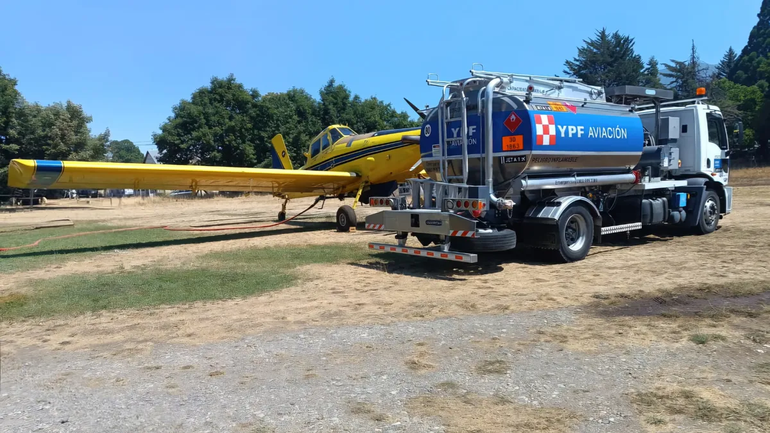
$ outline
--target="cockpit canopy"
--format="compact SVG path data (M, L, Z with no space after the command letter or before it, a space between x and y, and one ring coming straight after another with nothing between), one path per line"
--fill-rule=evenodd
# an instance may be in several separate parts
M312 158L316 156L321 152L327 149L332 145L336 143L343 138L348 136L357 135L355 131L343 125L333 125L328 127L317 136L316 136L310 146L309 158Z

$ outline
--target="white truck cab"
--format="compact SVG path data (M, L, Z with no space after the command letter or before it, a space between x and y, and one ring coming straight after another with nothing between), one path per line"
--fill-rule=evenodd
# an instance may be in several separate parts
M661 107L661 127L678 128L678 134L673 131L662 129L661 141L679 149L679 167L674 169L670 172L673 177L679 179L694 177L699 177L725 185L728 181L729 165L729 145L727 132L723 116L719 108L715 106L697 102L683 107ZM654 130L655 124L654 110L646 110L638 113L646 129L650 131ZM678 120L672 122L672 118Z

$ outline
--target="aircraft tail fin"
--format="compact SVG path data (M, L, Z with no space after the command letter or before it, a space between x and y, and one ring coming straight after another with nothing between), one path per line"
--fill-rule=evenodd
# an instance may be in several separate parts
M278 134L272 138L271 142L272 144L272 168L277 169L287 169L292 170L293 168L287 149L286 145L281 134Z

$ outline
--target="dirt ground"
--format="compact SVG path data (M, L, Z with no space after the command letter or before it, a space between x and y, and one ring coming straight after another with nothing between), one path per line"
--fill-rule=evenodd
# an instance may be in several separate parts
M519 313L568 310L577 314L602 300L621 298L645 298L645 294L672 293L693 287L727 283L734 285L770 286L769 230L770 212L770 186L736 187L732 214L722 220L720 230L708 236L653 236L594 247L586 260L571 264L548 265L519 254L480 256L478 265L456 265L403 256L374 263L305 266L301 273L307 277L293 287L251 298L127 311L97 313L68 319L30 320L3 324L3 356L34 350L38 353L97 352L119 358L148 355L161 345L195 346L237 341L247 336L279 336L283 333L319 328L332 330L342 326L420 324L434 319L512 315ZM339 201L329 201L323 209L314 209L295 222L261 231L258 235L234 240L111 252L40 271L24 271L4 276L0 283L0 295L24 290L34 279L93 272L96 264L100 272L144 266L182 266L204 253L245 247L342 243L364 250L368 241L391 241L391 235L363 230L345 234L335 232L333 220ZM0 227L69 218L79 223L89 221L122 226L204 226L272 222L281 204L268 196L232 199L180 200L176 201L128 199L118 205L117 200L54 201L41 210L0 213ZM558 344L575 354L601 353L603 347L674 347L689 343L686 339L661 337L671 332L696 333L698 325L645 325L645 318L600 318L585 315L565 326L536 331L527 341L507 342L485 339L473 343L487 348L514 347L518 350L538 344ZM429 396L415 396L408 405L418 405L417 413L451 414L453 405L467 404L496 415L515 406L499 406L492 397L460 396L455 393L441 401ZM430 370L442 361L417 349L406 366L413 370ZM289 217L307 207L313 200L293 200L288 210ZM454 421L455 431L464 431L472 425L464 418ZM376 209L359 208L359 220ZM562 431L562 427L545 426L544 430ZM765 305L768 299L758 298L755 303ZM767 399L767 388L757 395ZM688 366L678 366L685 375Z
M481 256L477 266L462 266L406 257L371 266L349 264L308 266L301 273L314 276L291 288L253 298L124 312L109 312L62 320L52 320L49 325L28 322L16 323L6 327L6 351L18 346L39 345L46 339L52 348L65 336L76 335L67 348L78 349L109 342L208 342L272 330L292 329L309 325L331 325L375 323L478 314L552 309L591 302L596 295L667 289L726 281L770 280L770 259L767 255L770 234L765 226L770 216L770 187L737 188L733 214L722 220L720 229L710 236L654 237L592 248L588 258L578 263L554 265L528 261L515 253L501 257ZM348 243L353 248L365 248L369 241L391 241L391 235L362 230L346 234L334 232L334 215L339 202L328 202L323 210L310 210L298 224L267 229L258 237L237 240L116 252L68 263L60 268L7 274L0 284L0 294L23 290L26 281L68 274L93 272L97 263L99 272L149 265L176 266L207 252L248 247L326 243ZM256 224L271 222L279 202L267 197L189 201L125 200L120 207L98 199L85 206L70 202L52 204L49 210L2 215L2 225L27 224L62 218L127 226L157 225L196 226L252 221ZM305 209L313 200L297 200L290 204L288 216ZM363 207L358 210L361 219L374 209Z

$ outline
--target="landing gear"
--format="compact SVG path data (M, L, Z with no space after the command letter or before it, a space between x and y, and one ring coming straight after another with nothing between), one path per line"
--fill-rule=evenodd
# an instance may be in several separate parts
M339 208L336 215L337 232L345 232L354 231L357 223L357 217L355 211L355 209L358 203L362 193L368 184L367 182L362 182L359 187L352 206L344 205Z
M278 214L277 220L280 222L286 220L286 208L288 201L288 199L285 199L282 205L282 209L281 210Z
M349 232L351 228L355 228L357 223L357 219L356 214L352 207L346 205L342 205L338 210L336 216L337 231L342 232Z

